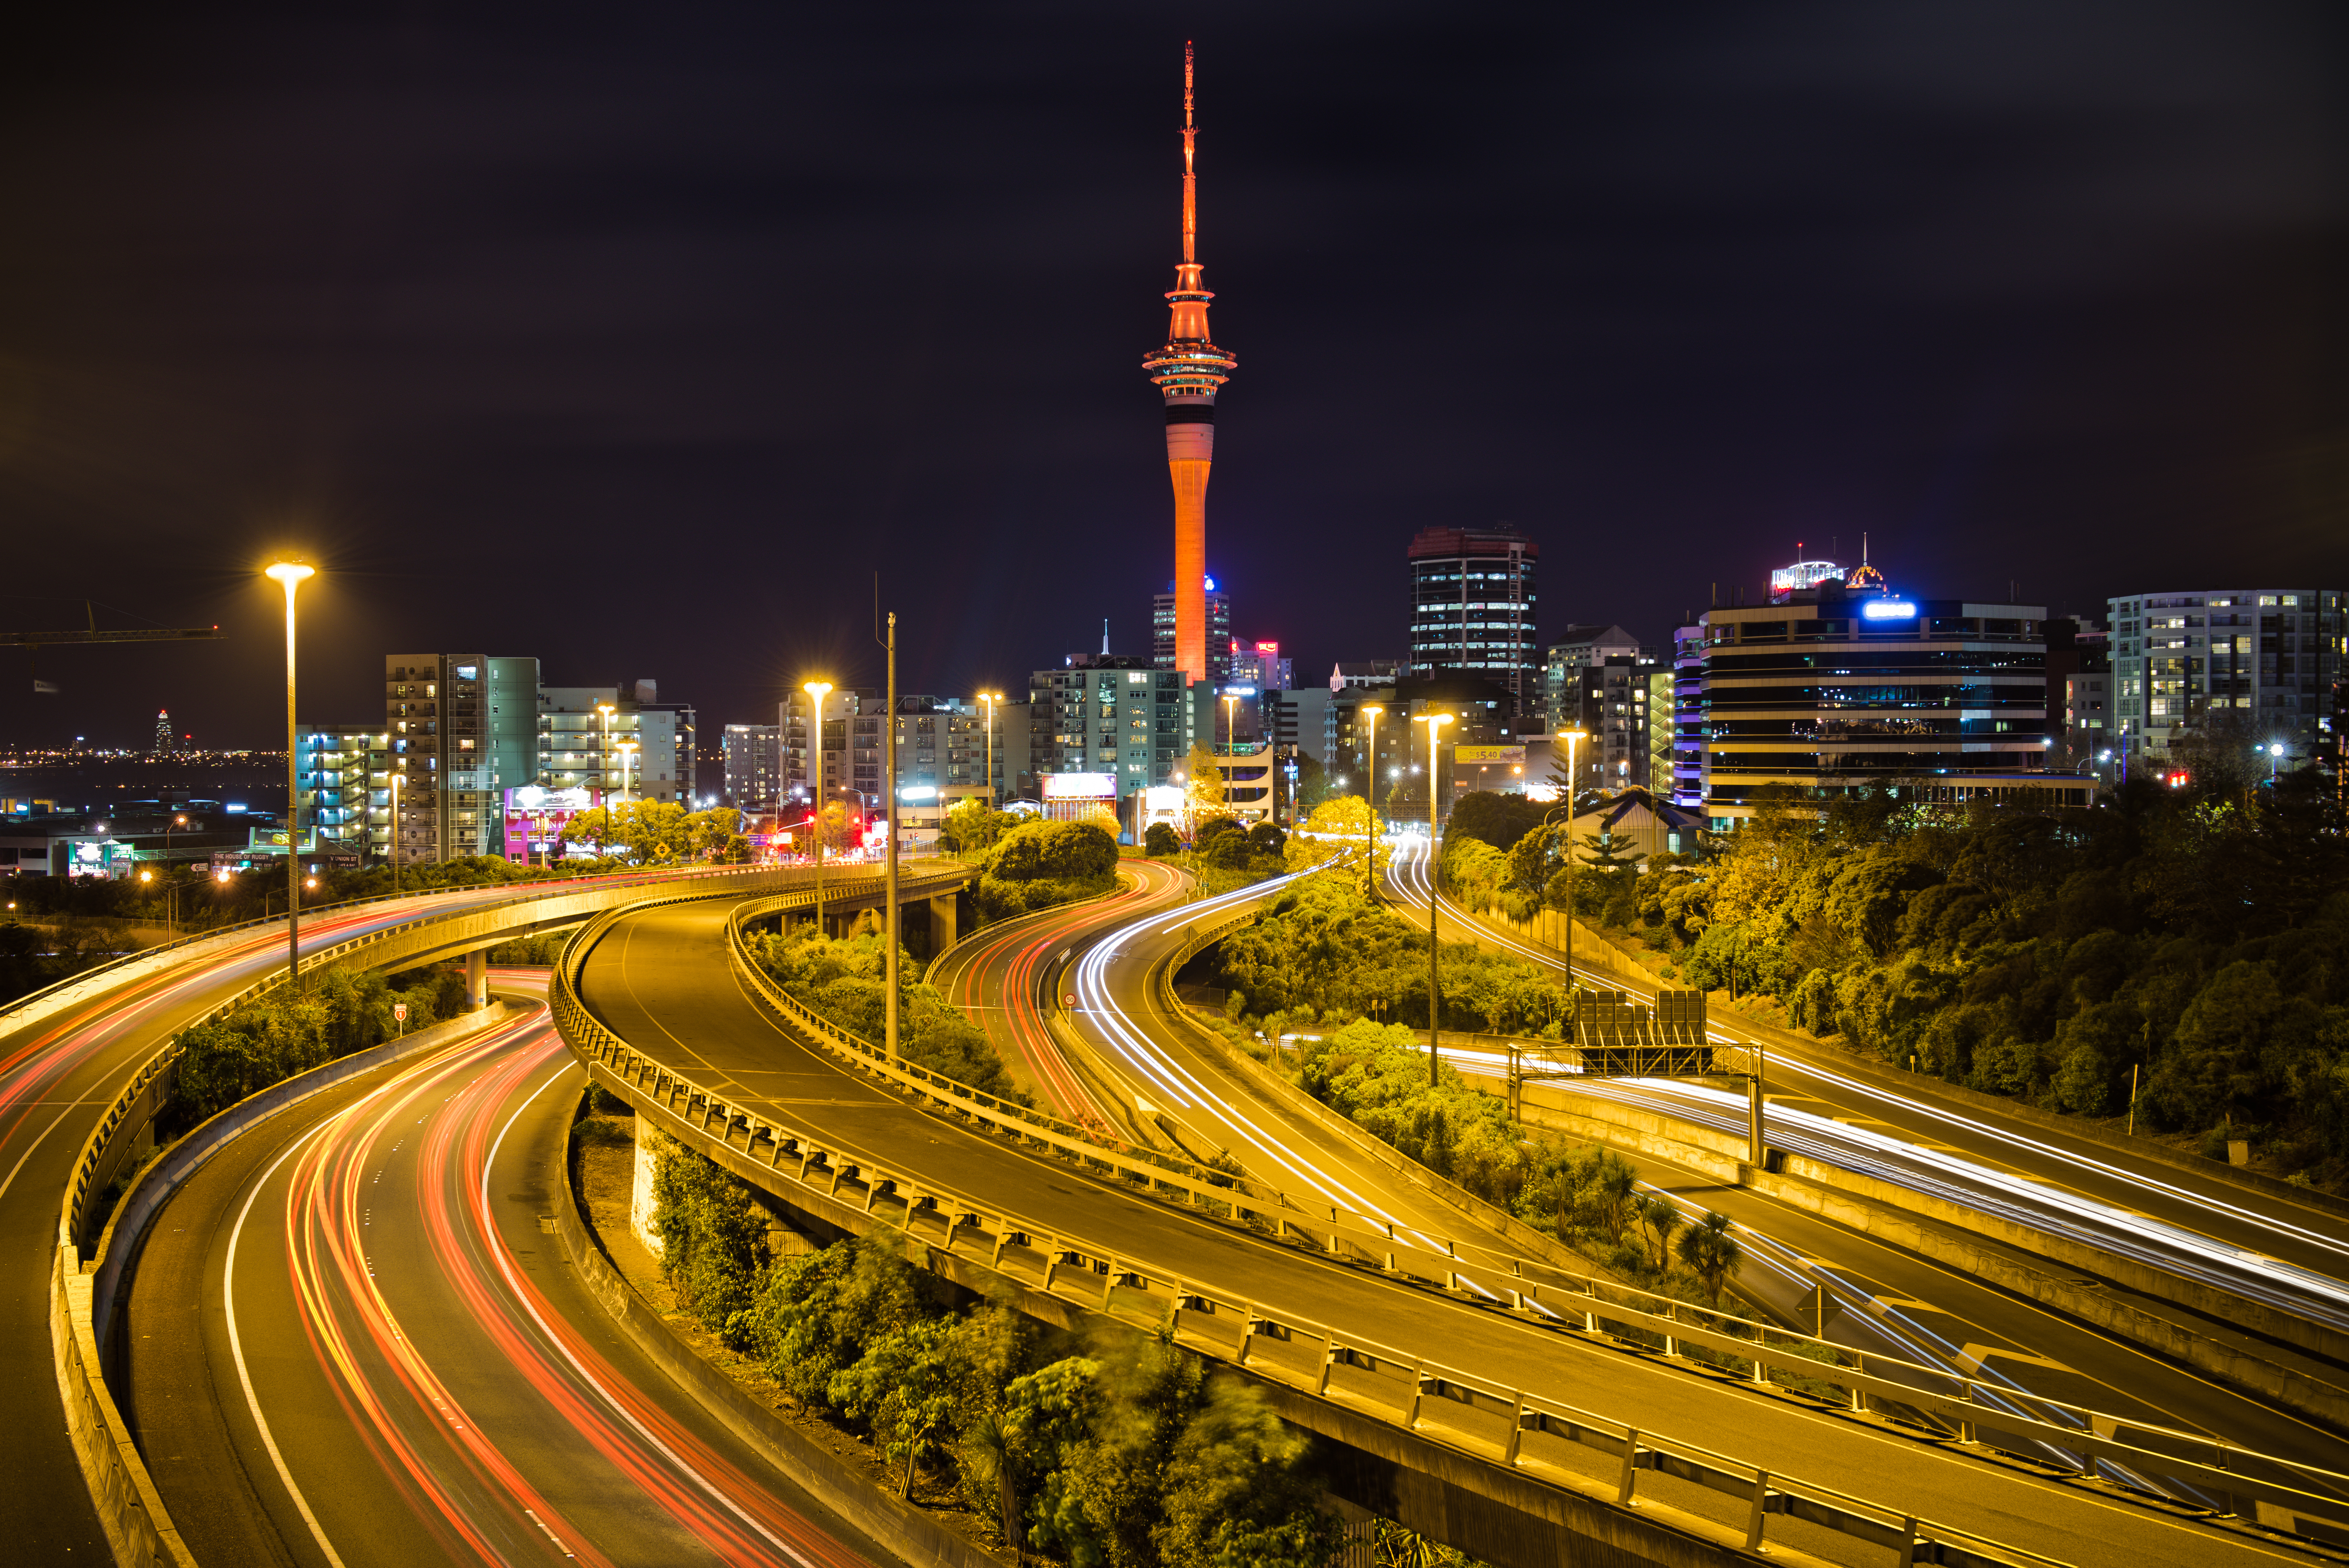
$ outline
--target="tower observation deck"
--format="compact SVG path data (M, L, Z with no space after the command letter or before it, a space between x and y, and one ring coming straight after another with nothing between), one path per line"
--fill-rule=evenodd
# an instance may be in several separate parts
M1215 399L1237 361L1208 337L1207 307L1214 295L1204 288L1196 250L1195 129L1193 113L1193 54L1185 43L1182 263L1178 265L1176 287L1165 295L1172 310L1168 342L1144 357L1143 367L1164 398L1166 449L1175 503L1175 665L1189 682L1205 681L1208 675L1206 590L1205 500L1213 458Z

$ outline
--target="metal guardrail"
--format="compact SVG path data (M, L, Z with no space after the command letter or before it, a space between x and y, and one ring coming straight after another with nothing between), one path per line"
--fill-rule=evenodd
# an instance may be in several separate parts
M2271 1527L2349 1545L2339 1498L2242 1473L2246 1460L2349 1490L2349 1477L2258 1454L2218 1439L2108 1416L1940 1369L1876 1356L1482 1247L1421 1248L1381 1222L1317 1204L1332 1217L1326 1229L1289 1207L1253 1216L1271 1237L1376 1267L1390 1276L1562 1332L1636 1348L1759 1385L1784 1384L1836 1406L2044 1464L2051 1450L2087 1475L2103 1460L2124 1481L2150 1471L2200 1489ZM1424 1399L1466 1389L1517 1411L1518 1433L1533 1431L1527 1411L1606 1452L1630 1446L1623 1496L1647 1467L1758 1499L1750 1533L1773 1511L1894 1545L1902 1528L1912 1530L1917 1560L1954 1563L2038 1563L2051 1560L1909 1517L1894 1509L1570 1408L1307 1320L1276 1321L1259 1308L1112 1247L895 1169L824 1135L730 1101L631 1047L578 1002L575 979L596 939L627 911L613 911L585 928L566 948L549 991L558 1028L579 1058L685 1128L742 1156L750 1166L839 1202L844 1183L862 1187L864 1212L887 1201L904 1205L903 1228L926 1212L944 1221L950 1252L972 1231L994 1267L1014 1248L1044 1253L1043 1287L1053 1292L1057 1268L1080 1263L1099 1276L1103 1303L1120 1287L1152 1291L1185 1309L1247 1322L1234 1348L1213 1353L1257 1371L1248 1346L1256 1337L1322 1339L1325 1361L1313 1392L1329 1396L1331 1367L1414 1367L1415 1394L1398 1424L1417 1431L1436 1424ZM947 1112L969 1116L968 1088L943 1080L921 1087ZM1504 1445L1504 1464L1537 1473L1519 1438ZM1067 1151L1108 1175L1115 1167L1087 1145ZM1213 1190L1236 1221L1247 1218L1229 1188ZM2181 1447L2177 1454L2124 1440L2124 1432ZM874 1047L817 1019L823 1028L870 1052ZM1347 1230L1383 1245L1363 1247Z
M885 1203L898 1206L897 1227L912 1236L933 1232L943 1250L1032 1281L1046 1294L1129 1318L1137 1295L1147 1301L1151 1319L1207 1355L1540 1481L1590 1484L1543 1449L1547 1439L1594 1449L1622 1461L1613 1501L1629 1505L1643 1470L1675 1476L1749 1501L1748 1549L1761 1545L1771 1514L1808 1521L1909 1554L1909 1560L1978 1568L2055 1567L2055 1562L1822 1485L1784 1476L1686 1441L1517 1389L1304 1317L1269 1315L1259 1306L1069 1231L893 1170L819 1133L734 1105L636 1051L586 1011L576 996L577 968L617 912L588 926L567 946L550 991L558 1028L580 1059L682 1128L723 1147L778 1179L887 1220ZM1599 1336L1622 1312L1591 1302L1574 1325L1540 1302L1537 1284L1500 1304L1569 1332ZM1319 1348L1301 1368L1270 1347L1301 1342ZM1724 1337L1682 1326L1683 1344ZM1494 1434L1475 1431L1475 1412L1493 1418Z
M2155 1425L1903 1359L1878 1355L1740 1317L1714 1313L1704 1315L1733 1329L1730 1338L1705 1343L1713 1353L1751 1361L1753 1380L1765 1382L1774 1372L1841 1387L1854 1414L1865 1413L1875 1401L1939 1423L1961 1440L2044 1463L2051 1449L2086 1475L2095 1475L2097 1459L2124 1470L2151 1472L2235 1501L2235 1511L2258 1518L2264 1526L2349 1548L2349 1475L2271 1455L2201 1433ZM1524 1276L1529 1268L1567 1275L1592 1297L1636 1298L1649 1305L1638 1333L1671 1344L1704 1342L1675 1328L1685 1307L1676 1300L1453 1240L1443 1240L1446 1253L1464 1258L1482 1253ZM1174 1017L1186 1016L1171 978L1190 957L1257 918L1253 909L1197 928L1155 967L1162 1002ZM2244 1467L2267 1468L2324 1490L2313 1491L2244 1472ZM1801 1361L1782 1362L1768 1354L1767 1345L1796 1346ZM1948 1397L1914 1386L1912 1377L1951 1387ZM2122 1483L2166 1497L2137 1476L2123 1473ZM2124 1431L2144 1441L2122 1440Z
M923 1100L1010 1131L1086 1163L1104 1166L1127 1181L1185 1191L1194 1201L1229 1205L1245 1197L1277 1210L1304 1210L1279 1190L1244 1173L1222 1172L1098 1133L1083 1126L987 1093L925 1068L889 1057L885 1048L837 1026L790 995L750 955L741 930L745 923L804 901L798 894L751 901L737 907L728 923L729 954L738 972L770 1006L853 1068L885 1081Z

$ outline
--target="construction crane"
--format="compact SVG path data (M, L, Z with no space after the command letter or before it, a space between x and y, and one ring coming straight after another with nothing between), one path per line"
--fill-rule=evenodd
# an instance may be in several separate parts
M88 624L87 631L0 632L0 646L17 646L31 650L34 693L55 696L60 689L56 683L41 680L36 671L40 647L120 643L154 642L174 643L196 640L222 640L222 634L217 624L207 628L160 628L101 630L96 624L94 603L84 601Z

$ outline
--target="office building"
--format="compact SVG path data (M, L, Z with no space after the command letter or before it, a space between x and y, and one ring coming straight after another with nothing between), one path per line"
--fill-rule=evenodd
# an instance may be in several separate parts
M1175 288L1165 295L1171 311L1168 342L1144 357L1143 368L1163 396L1166 452L1174 500L1174 651L1172 665L1189 682L1212 682L1211 655L1225 645L1212 634L1208 624L1205 500L1212 465L1216 394L1236 367L1236 358L1211 342L1206 316L1213 294L1204 288L1201 264L1196 261L1195 132L1193 119L1191 57L1185 45L1182 250Z
M385 696L388 751L381 791L370 799L370 813L380 808L387 821L384 848L402 863L430 863L459 857L502 852L503 789L536 782L540 769L538 660L533 657L410 653L385 656ZM398 820L391 820L391 778L399 778Z
M1546 728L1554 731L1582 717L1576 672L1606 663L1609 658L1624 658L1659 666L1657 651L1619 625L1573 624L1546 648L1539 710Z
M1647 778L1650 789L1668 799L1673 789L1673 747L1675 733L1674 673L1667 666L1650 671L1647 679L1648 762Z
M1229 642L1230 676L1226 684L1248 687L1258 692L1288 690L1292 684L1292 661L1281 655L1278 641L1257 641L1253 643L1234 639Z
M1619 625L1574 625L1545 652L1543 710L1547 731L1578 728L1590 738L1575 748L1578 788L1619 789L1649 783L1651 678L1661 671L1656 649L1640 643Z
M1674 803L1703 813L1717 831L1752 816L1765 787L1782 786L1813 800L1881 786L1900 799L1941 804L2019 798L2085 805L2094 792L2090 779L2050 772L2044 610L2041 606L1938 599L1892 591L1880 573L1865 563L1842 582L1827 577L1759 604L1713 608L1679 631L1675 645Z
M1418 533L1407 549L1413 605L1407 640L1407 675L1425 679L1450 671L1492 680L1507 690L1517 712L1530 713L1538 706L1540 674L1536 637L1537 545L1517 530L1505 525L1490 529L1429 529Z
M721 743L726 801L742 811L771 811L779 800L778 727L771 725L730 724L724 727Z
M1154 661L1116 655L1071 655L1062 667L1032 672L1029 692L1033 737L1033 774L1113 774L1120 798L1143 788L1166 783L1181 769L1192 741L1215 735L1215 690L1203 683L1188 684L1183 671L1160 669Z
M320 846L341 845L360 855L379 858L388 852L390 836L388 812L389 736L380 723L297 723L295 750L295 809L289 826L305 834L315 830ZM379 794L386 801L380 809L372 804Z
M2164 758L2181 730L2217 710L2234 709L2261 738L2285 745L2284 767L2333 756L2338 745L2334 716L2343 668L2344 623L2342 591L2310 587L2137 593L2108 600L2114 740L2127 755Z
M1333 693L1317 686L1302 689L1274 689L1264 692L1261 708L1266 737L1284 754L1307 756L1326 766L1328 748L1327 727Z
M1233 683L1230 594L1211 577L1205 578L1204 614L1206 625L1206 681L1217 687ZM1153 666L1164 669L1177 669L1176 599L1175 583L1170 581L1167 592L1153 596Z

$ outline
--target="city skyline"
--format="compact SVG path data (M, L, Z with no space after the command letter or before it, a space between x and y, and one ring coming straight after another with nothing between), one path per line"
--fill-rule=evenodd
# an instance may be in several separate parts
M936 692L1001 684L1099 642L1146 653L1141 596L1171 575L1166 497L1125 356L1159 325L1133 283L1164 263L1169 61L1190 34L1213 64L1216 263L1249 356L1206 565L1311 679L1332 662L1400 656L1408 589L1393 562L1421 529L1516 524L1561 559L1589 539L1665 543L1553 578L1540 629L1611 621L1660 643L1715 582L1755 586L1805 542L1868 532L1920 588L2089 612L2150 582L2339 580L2343 409L2333 340L2343 191L2320 159L2343 118L2318 12L2279 8L2223 26L2180 9L2116 58L2091 23L1915 13L1896 25L1826 6L1785 51L1723 10L1688 38L1640 20L1213 17L1181 28L1061 12L893 40L887 69L855 68L878 36L836 17L779 42L765 30L655 33L589 21L548 57L487 22L426 26L442 67L383 65L361 24L109 37L59 16L9 109L18 150L0 171L24 236L0 303L0 500L21 543L15 625L129 624L223 624L217 646L44 651L56 697L0 682L0 728L26 742L140 743L160 707L204 745L265 744L272 604L250 573L281 548L317 562L304 643L317 711L365 713L385 648L528 646L570 680L618 683L650 669L716 722L757 719L809 673L873 686L869 573L901 615L903 684ZM968 387L946 314L973 310L1019 350ZM1409 123L1385 134L1384 70L1401 50L1416 65ZM766 90L787 69L813 84L785 109Z

